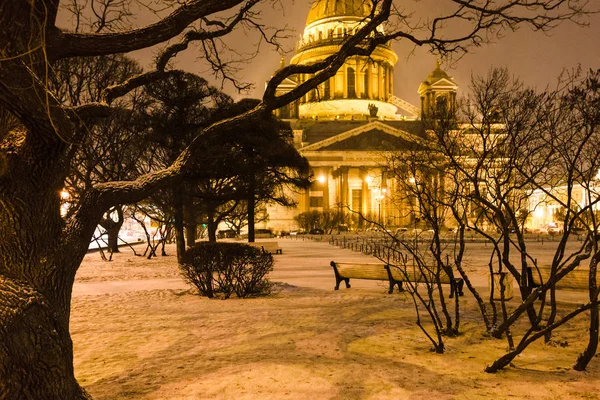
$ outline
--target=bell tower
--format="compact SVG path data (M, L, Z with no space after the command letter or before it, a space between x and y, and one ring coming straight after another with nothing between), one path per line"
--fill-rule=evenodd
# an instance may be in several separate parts
M440 61L437 60L435 69L430 73L425 81L420 84L418 91L421 101L421 119L426 119L430 115L437 112L441 112L445 110L449 111L454 110L456 103L456 94L458 86L448 74L440 68Z

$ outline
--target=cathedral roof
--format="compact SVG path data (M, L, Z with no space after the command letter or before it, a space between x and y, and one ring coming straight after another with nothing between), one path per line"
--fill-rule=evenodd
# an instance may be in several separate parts
M438 59L436 62L436 68L428 75L427 79L420 84L417 92L421 95L432 88L432 87L445 86L453 87L455 91L458 86L457 86L452 77L451 77L444 71L440 67L440 62Z
M440 64L439 59L436 63L436 68L429 74L427 79L425 82L429 84L432 84L442 79L452 80L452 78L444 71L440 68Z
M307 26L316 21L327 18L334 17L348 16L365 17L370 15L371 7L371 2L362 0L317 0L312 5L307 18L306 24Z

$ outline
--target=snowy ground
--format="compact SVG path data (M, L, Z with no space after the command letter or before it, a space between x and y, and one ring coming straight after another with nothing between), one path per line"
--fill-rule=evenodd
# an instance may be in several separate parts
M170 256L150 259L135 257L127 247L110 262L103 262L97 253L88 254L78 274L74 288L71 327L75 351L75 366L77 379L97 399L489 399L600 399L600 359L594 359L587 372L579 373L569 369L585 345L585 318L581 317L559 331L555 339L568 342L567 347L554 347L535 344L515 360L514 366L494 375L483 373L484 367L506 351L506 341L490 339L484 332L472 296L462 297L461 337L446 339L447 352L441 356L429 351L430 345L415 325L415 315L410 298L402 294L387 295L385 283L354 280L351 289L332 290L335 282L329 262L359 260L374 262L372 257L333 247L326 243L279 239L284 254L275 256L276 264L271 280L277 282L275 295L254 299L209 300L198 296L179 277L172 247L168 249ZM488 284L484 273L489 249L474 243L469 248L469 267L478 288L484 291ZM561 302L572 304L586 300L583 293L569 292L561 295ZM550 258L552 244L532 244L540 259Z

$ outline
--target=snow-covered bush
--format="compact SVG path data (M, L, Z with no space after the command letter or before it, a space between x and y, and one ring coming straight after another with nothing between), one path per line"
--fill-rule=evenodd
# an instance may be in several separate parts
M180 266L180 270L187 281L196 287L201 295L211 298L216 296L226 298L234 294L241 298L269 294L271 285L266 276L273 268L273 258L271 254L251 246L237 243L225 243L203 242L196 244L187 250L184 256L184 261Z

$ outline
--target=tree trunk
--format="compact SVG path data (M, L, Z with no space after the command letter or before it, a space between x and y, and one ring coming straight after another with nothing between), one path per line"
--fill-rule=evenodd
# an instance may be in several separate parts
M184 217L185 235L185 239L188 247L193 245L196 241L197 237L197 231L196 210L194 206L194 202L192 196L189 195L189 190L185 193L187 193L184 208Z
M94 215L94 220L84 224L65 224L60 215L60 206L57 189L45 187L48 177L39 173L2 177L0 181L0 385L0 399L14 400L27 399L90 399L89 395L79 386L74 376L73 365L73 347L69 332L70 302L75 274L86 252L95 227L102 214Z
M598 265L598 258L600 254L596 253L596 254L590 263L589 282L589 289L588 287L590 303L594 304L590 307L590 323L588 344L586 349L578 358L574 367L575 370L580 371L584 371L589 363L595 355L598 347L600 320L599 322L598 295L596 277L596 273Z
M25 282L0 276L0 399L14 400L27 399L92 399L76 382L73 371L73 348L68 328L68 319L41 293Z
M214 215L215 213L213 208L209 208L207 212L207 224L208 238L209 242L215 242L217 241L216 232L217 227L215 222Z
M174 225L176 244L177 259L179 263L183 262L183 256L186 250L184 230L183 213L183 200L181 194L177 190L173 190L174 208Z
M110 251L114 253L119 252L119 238L118 236L124 221L122 214L122 210L119 206L119 221L116 222L111 220L112 223L107 227L108 245Z
M101 226L107 231L107 239L108 247L111 252L115 253L119 252L118 243L118 235L122 226L124 222L123 210L121 206L118 206L108 212L105 218L102 219L99 224ZM116 221L110 216L115 210L117 214L117 219Z
M248 242L251 243L255 242L255 190L254 185L255 183L253 177L250 177L249 193L248 202Z

